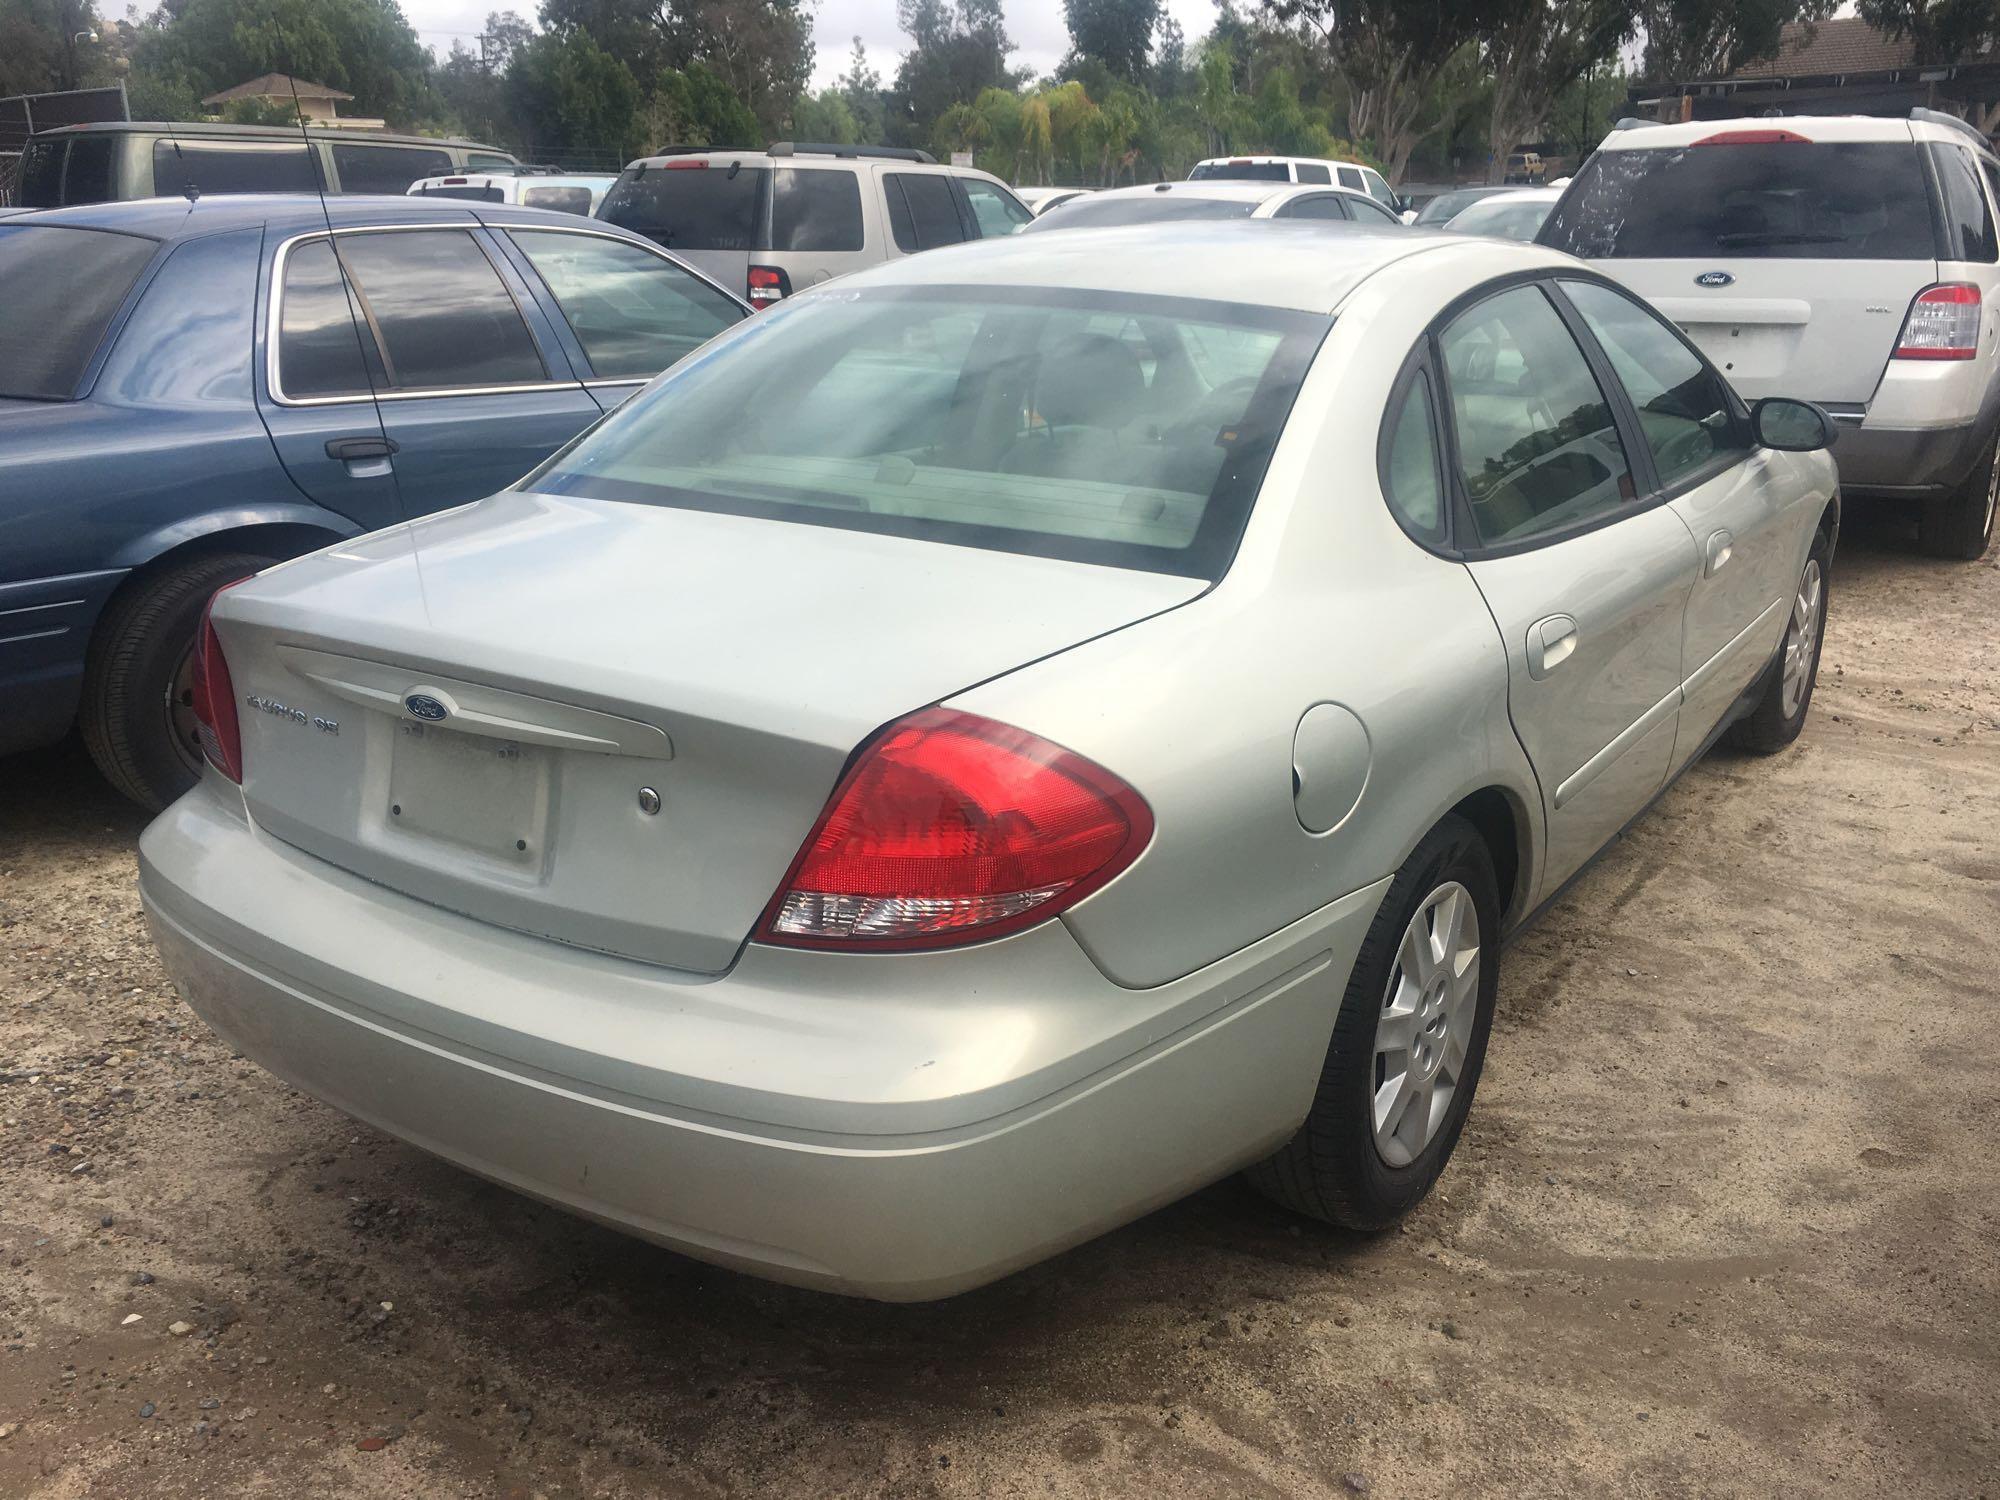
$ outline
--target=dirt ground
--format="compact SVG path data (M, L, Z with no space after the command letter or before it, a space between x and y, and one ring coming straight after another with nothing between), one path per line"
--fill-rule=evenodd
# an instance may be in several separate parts
M987 1290L934 1306L883 1307L783 1289L686 1261L509 1195L371 1132L230 1056L178 1002L147 941L133 885L139 816L101 787L78 749L0 764L0 1495L379 1497L1231 1495L1997 1496L2000 1483L2000 550L1975 567L1924 561L1897 528L1853 524L1837 561L1820 694L1802 742L1772 761L1721 753L1697 768L1507 957L1486 1080L1459 1153L1430 1202L1398 1232L1365 1240L1289 1219L1232 1181Z

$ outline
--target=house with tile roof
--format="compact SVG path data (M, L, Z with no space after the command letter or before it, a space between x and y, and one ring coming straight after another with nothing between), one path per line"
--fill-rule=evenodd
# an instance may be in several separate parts
M309 124L366 129L383 127L383 120L339 117L338 104L343 101L352 102L352 94L321 83L273 72L207 96L201 102L205 108L219 110L236 101L253 100L291 110L295 105Z

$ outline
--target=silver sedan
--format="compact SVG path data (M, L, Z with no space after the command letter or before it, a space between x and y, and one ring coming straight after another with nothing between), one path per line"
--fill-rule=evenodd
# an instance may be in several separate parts
M992 1280L1237 1170L1302 1214L1373 1230L1411 1209L1443 1171L1472 1104L1496 1002L1501 945L1717 738L1772 752L1798 735L1814 686L1839 509L1824 414L1782 399L1747 408L1671 325L1584 264L1530 245L1262 223L1028 235L910 258L796 297L721 336L518 485L485 501L280 565L217 596L202 636L199 702L210 769L143 837L140 883L159 946L194 1009L244 1054L354 1116L489 1178L700 1258L790 1282L888 1299L934 1298Z

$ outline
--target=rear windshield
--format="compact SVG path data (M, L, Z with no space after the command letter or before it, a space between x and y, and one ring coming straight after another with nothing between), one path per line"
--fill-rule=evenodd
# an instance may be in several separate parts
M669 250L753 250L768 171L763 168L716 164L637 168L622 176L607 194L597 216L641 233Z
M1220 199L1163 193L1121 198L1091 196L1075 199L1063 206L1059 215L1042 215L1023 227L1022 233L1152 223L1176 220L1219 220L1248 218L1259 204L1254 199Z
M1584 258L1736 258L1925 260L1937 258L1924 162L1915 143L1813 143L1789 141L1599 151L1585 164L1544 226L1540 242Z
M414 195L497 203L506 201L503 190L496 185L427 185L417 187Z
M1430 225L1446 221L1482 199L1507 190L1503 188L1476 188L1446 192L1431 200L1419 210L1415 223L1419 225Z
M1205 162L1198 164L1190 171L1189 180L1291 181L1289 164L1283 162L1261 163L1245 161Z
M820 293L782 302L628 402L604 424L521 483L525 489L864 531L1213 579L1227 566L1304 371L1331 321L1319 315L1217 302L1038 289L895 287Z
M0 307L8 310L0 320L0 397L69 400L115 312L158 247L157 242L140 237L81 228L0 224Z

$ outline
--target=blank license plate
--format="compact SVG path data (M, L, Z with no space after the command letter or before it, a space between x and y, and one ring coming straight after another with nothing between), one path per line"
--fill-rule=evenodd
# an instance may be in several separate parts
M388 826L400 832L443 840L517 864L538 863L543 853L548 812L550 758L548 752L511 741L414 724L398 725L391 766Z

